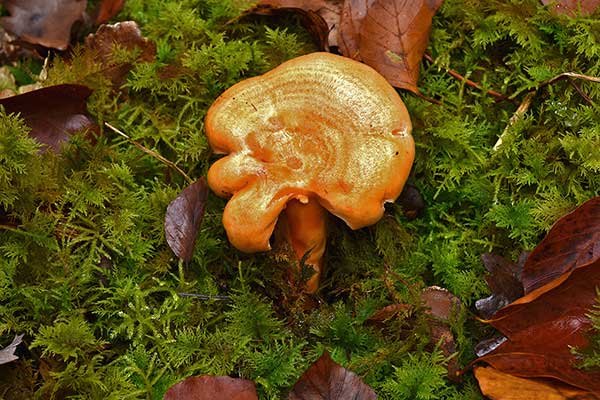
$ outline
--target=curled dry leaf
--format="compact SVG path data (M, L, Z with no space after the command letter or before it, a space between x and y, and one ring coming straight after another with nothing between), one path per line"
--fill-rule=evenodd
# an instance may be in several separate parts
M86 101L92 92L88 87L82 85L64 84L44 88L4 99L0 99L0 103L8 113L19 113L26 123L31 129L30 136L58 152L62 144L70 139L68 134L87 129L97 130L97 126L87 113Z
M204 177L202 177L186 188L168 205L165 217L165 231L167 243L176 255L185 262L189 262L192 256L197 236L204 214L206 202L208 195L208 189Z
M586 16L591 15L600 5L600 0L542 0L542 3L551 7L551 10L556 14L566 14L572 16L578 16L576 15Z
M337 46L338 30L342 0L261 0L255 7L247 12L264 15L271 15L276 13L289 11L297 13L302 17L305 26L313 36L318 39L319 43L323 49L327 49L332 46Z
M85 40L85 50L89 57L95 62L101 63L103 67L103 75L110 79L116 87L122 84L126 75L132 69L132 63L119 61L114 59L114 51L117 46L130 51L138 49L139 53L135 61L138 62L150 62L154 60L156 52L156 47L155 43L143 37L137 23L133 21L125 21L110 25L101 25L96 32L87 36Z
M356 400L372 400L376 399L376 394L370 387L363 383L359 376L352 372L347 370L333 361L326 351L301 377L294 386L288 397L289 400L318 400L322 399L337 400L355 399Z
M522 281L525 293L527 294L560 277L566 273L594 260L600 258L600 196L588 201L572 212L559 219L551 229L548 234L533 251L528 258L523 268Z
M480 385L482 393L489 398L493 400L545 400L592 399L596 398L587 392L558 383L541 380L526 379L507 374L491 367L477 367L474 371L476 377Z
M217 399L240 400L258 400L255 385L252 381L232 378L225 376L214 376L204 375L199 377L192 377L180 382L169 388L164 397L164 400L213 400Z
M347 0L343 6L339 32L339 41L340 49L343 55L362 61L371 66L383 75L393 86L406 89L416 93L419 73L419 65L427 45L433 16L444 0Z
M14 354L17 347L22 341L23 335L16 335L11 344L4 348L0 349L0 365L8 363L17 360L19 357Z
M65 50L69 45L72 27L75 22L82 19L87 5L87 0L4 0L4 5L10 14L10 17L1 17L0 22L5 29L15 35L21 40L32 44L60 50Z

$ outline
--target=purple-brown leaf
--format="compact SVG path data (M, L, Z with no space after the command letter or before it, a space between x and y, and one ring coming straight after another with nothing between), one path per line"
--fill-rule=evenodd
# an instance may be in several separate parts
M82 19L87 5L87 0L4 0L4 5L12 16L1 18L1 23L4 28L26 42L33 44L61 50L65 50L70 42L71 28L75 22Z
M485 267L490 274L485 277L487 283L492 293L489 297L477 301L475 305L482 318L487 319L491 318L497 311L523 295L523 287L520 280L523 266L506 259L498 255L490 253L480 255Z
M600 258L600 197L595 197L582 205L556 222L547 235L534 250L528 258L523 269L522 279L525 295L570 271Z
M372 400L376 399L376 394L368 385L364 384L360 378L352 372L347 370L336 363L332 360L328 353L325 352L301 377L295 385L289 395L288 400L344 400L348 399L361 400Z
M204 178L202 177L186 188L168 205L165 217L165 231L167 243L176 255L185 262L189 262L193 254L194 247L198 233L204 214L206 201L208 196L208 187Z
M204 375L199 377L192 377L180 382L169 388L164 397L164 400L215 400L219 399L238 400L258 400L254 383L248 380L238 379L225 376L214 376Z
M7 113L20 113L27 126L31 128L30 136L58 152L62 144L69 140L69 134L86 129L97 129L97 124L87 115L86 101L92 92L88 87L82 85L64 84L44 88L16 96L0 99L0 105L4 106Z

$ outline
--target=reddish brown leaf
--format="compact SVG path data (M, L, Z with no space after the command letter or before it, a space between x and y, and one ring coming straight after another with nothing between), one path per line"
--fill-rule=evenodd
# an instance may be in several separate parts
M150 62L154 60L156 52L156 46L153 42L143 37L137 24L133 21L125 21L110 25L102 25L95 34L88 35L85 40L85 51L90 53L90 57L96 62L100 62L104 66L103 74L111 80L115 86L119 86L123 81L126 75L132 69L132 64L119 61L114 59L114 51L116 46L129 50L138 49L139 53L136 61L141 62Z
M380 72L393 86L418 92L416 84L418 80L420 62L427 45L433 16L444 0L347 0L344 5L340 22L340 49L344 55L364 62Z
M261 0L255 7L247 12L264 15L272 15L281 12L294 12L298 14L303 18L303 22L305 26L318 41L322 48L327 49L331 46L337 46L338 30L342 0Z
M225 376L214 376L204 375L199 377L192 377L180 382L169 388L164 397L164 400L215 400L219 399L238 400L258 400L254 383L248 380L236 379Z
M576 368L577 359L571 352L571 347L585 348L588 343L586 331L592 326L587 314L595 303L597 293L596 289L600 284L600 258L592 263L581 266L507 306L494 315L494 320L488 321L508 338L505 342L479 360L484 361L502 371L515 375L529 377L551 377L573 386L592 391L600 391L600 372L589 372Z
M493 400L566 400L570 399L589 400L598 398L588 392L555 382L520 378L500 371L491 367L477 367L474 371L481 388L483 394Z
M523 266L512 262L496 254L488 253L481 256L483 263L490 275L486 276L486 281L491 290L492 294L488 297L477 301L475 305L481 316L486 319L490 318L500 309L523 295L523 288L521 282L521 275Z
M378 310L369 317L366 322L373 323L378 323L383 322L389 320L397 315L397 314L410 311L413 308L408 304L393 304L385 307L379 310Z
M167 242L172 250L178 257L186 262L190 261L193 254L194 247L199 229L204 215L206 201L208 196L208 187L204 178L202 177L186 188L168 205L165 217L165 232Z
M557 14L565 14L573 16L581 15L582 16L587 16L593 13L600 5L600 0L542 0L542 4L550 6L552 11Z
M326 351L301 377L294 386L288 397L289 400L344 400L348 399L363 400L367 400L376 399L376 394L370 387L363 383L361 379L354 373L345 369L333 361Z
M103 0L98 4L95 19L96 26L107 22L121 11L124 5L125 0Z
M455 354L457 350L455 341L450 324L452 318L457 316L461 306L460 300L446 289L436 286L432 286L425 289L421 294L421 300L425 306L430 317L429 325L430 329L430 339L431 347L439 345L442 352L447 358ZM454 380L458 379L460 369L456 357L452 357L448 362L447 367L449 379Z
M65 84L48 87L5 99L0 99L0 103L8 113L19 113L26 123L31 129L30 136L58 152L63 142L68 141L70 133L88 129L97 129L97 126L87 114L86 105L86 100L92 92L88 87L80 85Z
M87 4L87 0L5 0L4 5L11 15L10 17L3 17L0 21L4 28L26 42L37 45L63 50L67 48L70 42L71 28L75 22L82 19Z
M588 201L569 214L559 219L547 235L528 257L523 270L522 281L525 293L530 293L564 274L592 261L600 258L600 196Z

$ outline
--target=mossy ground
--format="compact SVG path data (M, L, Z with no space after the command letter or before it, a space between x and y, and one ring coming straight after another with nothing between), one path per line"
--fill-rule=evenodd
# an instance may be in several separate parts
M375 310L399 302L416 304L418 290L430 285L443 286L459 297L466 307L452 322L462 366L474 358L473 345L492 332L473 319L473 301L488 294L480 254L489 251L515 259L522 250L531 250L558 217L600 192L600 85L583 80L564 80L548 86L542 83L564 71L600 76L600 15L578 18L554 15L534 0L447 0L435 17L428 51L436 63L423 62L419 86L424 95L442 102L437 105L401 91L413 122L417 154L410 181L423 195L427 207L419 218L408 221L397 203L389 206L381 223L354 232L332 217L325 272L318 307L306 312L287 287L285 254L242 255L228 244L220 220L225 201L211 195L192 261L186 266L178 261L166 244L162 225L167 206L187 184L183 179L106 128L93 144L77 135L59 156L48 151L40 156L20 119L0 114L0 217L19 223L0 226L0 343L9 344L15 334L25 333L20 362L0 366L0 398L160 399L170 385L189 376L202 374L233 375L256 381L261 398L280 399L325 348L337 362L356 372L384 398L446 399L481 398L475 382L468 374L461 385L446 380L445 358L438 349L431 352L427 321L419 311L397 317L381 329L364 323ZM82 82L95 90L87 106L100 124L107 121L178 165L194 178L205 175L213 157L203 134L203 118L208 107L220 93L238 81L264 72L288 59L317 49L295 17L236 19L247 4L237 0L128 0L117 20L136 20L145 35L157 43L157 61L137 64L119 93L88 62L55 62L44 85ZM449 75L444 68L451 68L487 88L506 94L511 100L501 101ZM528 111L509 127L509 119L530 90L537 90ZM225 295L230 301L193 297L184 294ZM503 146L493 151L494 144L504 131Z

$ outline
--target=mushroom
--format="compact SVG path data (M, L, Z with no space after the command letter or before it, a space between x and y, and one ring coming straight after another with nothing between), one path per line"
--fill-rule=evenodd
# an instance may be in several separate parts
M205 121L205 128L209 143L215 153L228 154L212 165L208 173L208 185L218 196L231 197L224 210L223 223L231 244L243 252L270 251L270 238L280 216L289 241L298 259L306 255L305 264L312 266L316 272L305 285L308 292L315 292L318 286L326 240L326 210L343 220L352 230L374 224L383 216L385 202L392 202L398 197L409 174L414 156L414 145L409 114L395 89L371 67L345 57L319 52L295 58L260 76L244 80L225 91L209 108Z

